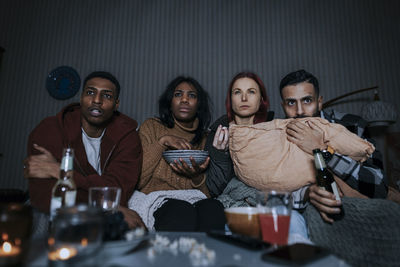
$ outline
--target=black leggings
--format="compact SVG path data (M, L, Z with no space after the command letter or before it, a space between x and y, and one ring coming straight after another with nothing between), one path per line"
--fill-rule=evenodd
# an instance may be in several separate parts
M157 231L186 231L190 232L195 231L206 232L210 230L224 230L226 220L222 203L214 199L204 199L192 204L186 201L173 199L167 199L169 200L154 212L155 223L154 226Z

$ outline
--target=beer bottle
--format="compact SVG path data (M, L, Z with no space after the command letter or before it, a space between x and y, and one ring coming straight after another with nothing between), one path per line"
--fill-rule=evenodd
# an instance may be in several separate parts
M52 220L56 214L57 209L63 207L75 206L76 194L77 190L75 184L73 180L73 172L74 150L71 148L65 148L63 151L63 155L60 167L60 177L54 186L52 190L52 196L50 206L50 220Z
M327 168L324 159L320 150L321 149L314 149L313 151L314 157L314 161L317 172L316 178L317 184L319 187L325 190L334 194L336 199L337 200L341 200L339 193L338 187L333 177L333 176ZM340 207L341 211L340 214L329 214L330 217L336 220L342 218L344 214L343 207Z

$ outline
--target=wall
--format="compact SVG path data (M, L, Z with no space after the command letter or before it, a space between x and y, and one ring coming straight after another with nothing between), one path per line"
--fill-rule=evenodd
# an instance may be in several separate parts
M22 162L26 154L26 142L29 132L44 117L55 114L68 103L80 100L78 95L64 102L50 97L45 88L46 75L57 66L66 65L74 67L80 74L82 79L91 71L101 69L110 71L118 77L122 86L120 110L141 122L146 118L157 114L157 99L169 81L179 74L194 76L209 91L214 105L214 119L225 112L223 104L228 83L234 74L243 70L251 70L259 74L267 86L272 106L278 117L282 117L278 87L280 79L289 72L301 68L307 69L319 78L323 95L326 100L355 89L379 85L381 89L380 95L383 100L397 104L400 99L399 83L400 35L399 1L347 0L329 1L307 0L219 0L188 1L180 0L139 1L71 0L2 0L0 4L0 46L5 48L0 76L0 119L2 123L0 134L0 187L27 187L22 174ZM359 114L361 107L373 94L368 92L347 99L335 107L343 111ZM398 123L390 127L388 131L399 131Z

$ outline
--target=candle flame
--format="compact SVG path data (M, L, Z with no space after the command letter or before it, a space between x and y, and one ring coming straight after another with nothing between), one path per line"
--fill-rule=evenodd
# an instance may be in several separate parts
M64 260L69 258L71 254L70 250L67 248L62 248L61 250L60 248L59 255L60 259Z
M49 238L48 239L48 245L52 246L53 245L55 244L55 239L51 237Z
M48 252L48 258L53 261L62 260L67 260L73 257L77 254L77 250L75 248L71 247L62 247L56 250Z
M88 244L88 239L86 238L82 238L81 242L81 246L86 247Z
M4 242L2 246L3 251L7 253L10 253L12 249L12 247L11 243L7 242Z
M6 233L2 233L2 239L4 240L8 240L8 234Z

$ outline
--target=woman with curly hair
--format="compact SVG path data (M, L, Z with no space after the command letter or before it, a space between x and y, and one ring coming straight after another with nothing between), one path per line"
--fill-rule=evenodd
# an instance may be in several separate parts
M206 198L210 195L205 183L206 179L205 171L209 163L209 158L199 166L192 158L190 166L183 160L168 164L162 156L163 152L167 150L204 150L210 118L209 99L208 94L194 78L180 76L171 81L159 100L159 117L147 119L141 126L139 130L139 135L141 139L144 153L143 157L142 172L138 185L139 194L135 192L133 199L137 196L136 203L129 205L139 213L148 228L165 231L207 231L213 229L224 229L225 218L222 204L218 200ZM150 212L146 209L141 213L140 206L150 206ZM149 203L149 205L143 205L143 203Z

